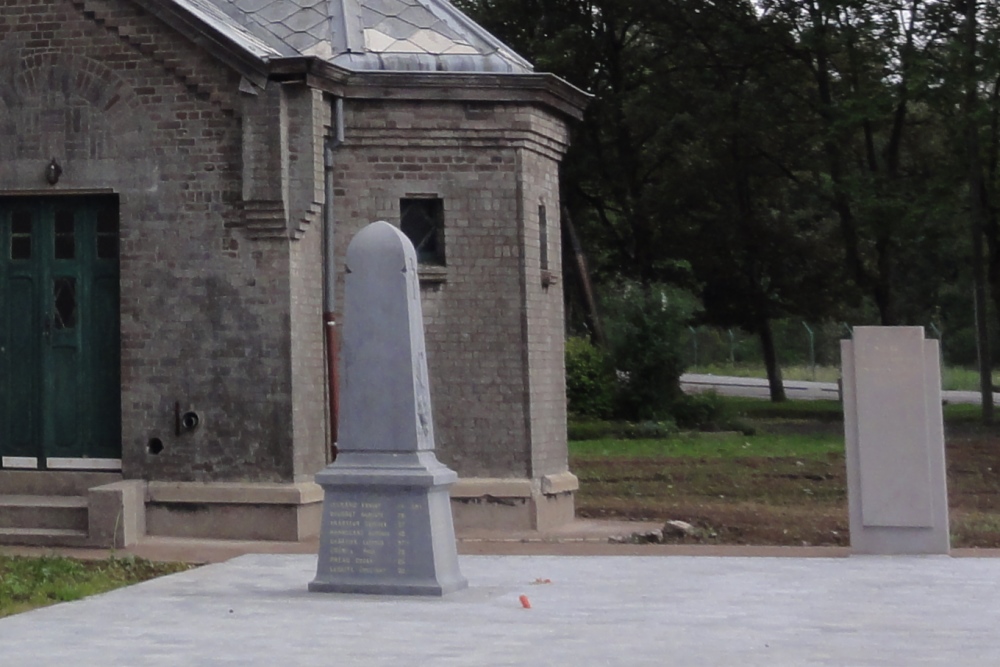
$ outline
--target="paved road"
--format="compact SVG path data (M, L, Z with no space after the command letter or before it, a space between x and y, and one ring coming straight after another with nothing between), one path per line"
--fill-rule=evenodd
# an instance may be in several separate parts
M687 393L695 393L713 390L721 395L769 398L768 384L766 379L721 376L705 374L683 374L681 378L681 386ZM787 398L794 400L839 400L838 387L836 383L797 381L784 381ZM980 404L980 396L977 391L942 391L943 400L948 403ZM994 405L1000 401L1000 394L994 393Z
M443 599L308 594L306 584L315 574L315 555L251 555L94 597L0 620L0 663L7 667L142 667L211 665L325 667L336 664L355 667L444 666L695 666L744 667L996 665L1000 650L1000 560L938 557L783 558L464 556L460 564L471 588ZM521 607L520 595L528 595L531 609Z

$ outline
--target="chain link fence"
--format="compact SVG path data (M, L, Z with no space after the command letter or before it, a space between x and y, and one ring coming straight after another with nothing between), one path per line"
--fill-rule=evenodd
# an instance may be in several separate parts
M841 322L810 323L800 320L779 320L773 322L773 331L778 360L782 367L796 366L809 368L840 367L840 340L850 337L851 325ZM688 369L722 369L726 367L763 366L764 361L759 337L738 329L723 329L705 326L687 328L684 357ZM942 345L948 362L958 365L971 365L975 363L975 341L964 338L944 341ZM942 340L942 331L932 324L924 328L927 337ZM955 354L949 354L948 343L953 343Z

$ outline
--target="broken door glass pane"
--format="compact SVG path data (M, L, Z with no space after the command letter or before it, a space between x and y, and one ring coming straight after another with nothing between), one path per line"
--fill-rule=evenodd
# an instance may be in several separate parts
M77 312L76 301L76 290L75 277L55 277L53 284L53 301L54 305L53 322L53 328L57 330L73 329L76 325Z

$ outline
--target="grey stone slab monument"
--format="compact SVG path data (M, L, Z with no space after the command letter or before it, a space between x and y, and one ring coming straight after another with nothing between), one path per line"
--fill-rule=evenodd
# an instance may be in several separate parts
M941 392L939 347L937 341L925 339L923 327L855 327L852 340L841 341L851 551L861 554L948 554L950 546Z
M310 591L399 595L444 595L468 586L459 570L449 492L458 475L436 460L416 256L412 244L397 228L385 222L375 222L360 230L349 246L346 260L345 303L342 357L339 453L335 462L315 476L325 493L317 575L309 585Z

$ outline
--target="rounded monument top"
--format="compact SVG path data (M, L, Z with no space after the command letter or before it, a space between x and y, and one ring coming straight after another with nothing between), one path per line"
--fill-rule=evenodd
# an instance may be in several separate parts
M396 226L384 221L377 221L368 225L358 232L348 246L346 261L348 272L353 274L374 275L390 275L416 268L416 253L410 240Z

